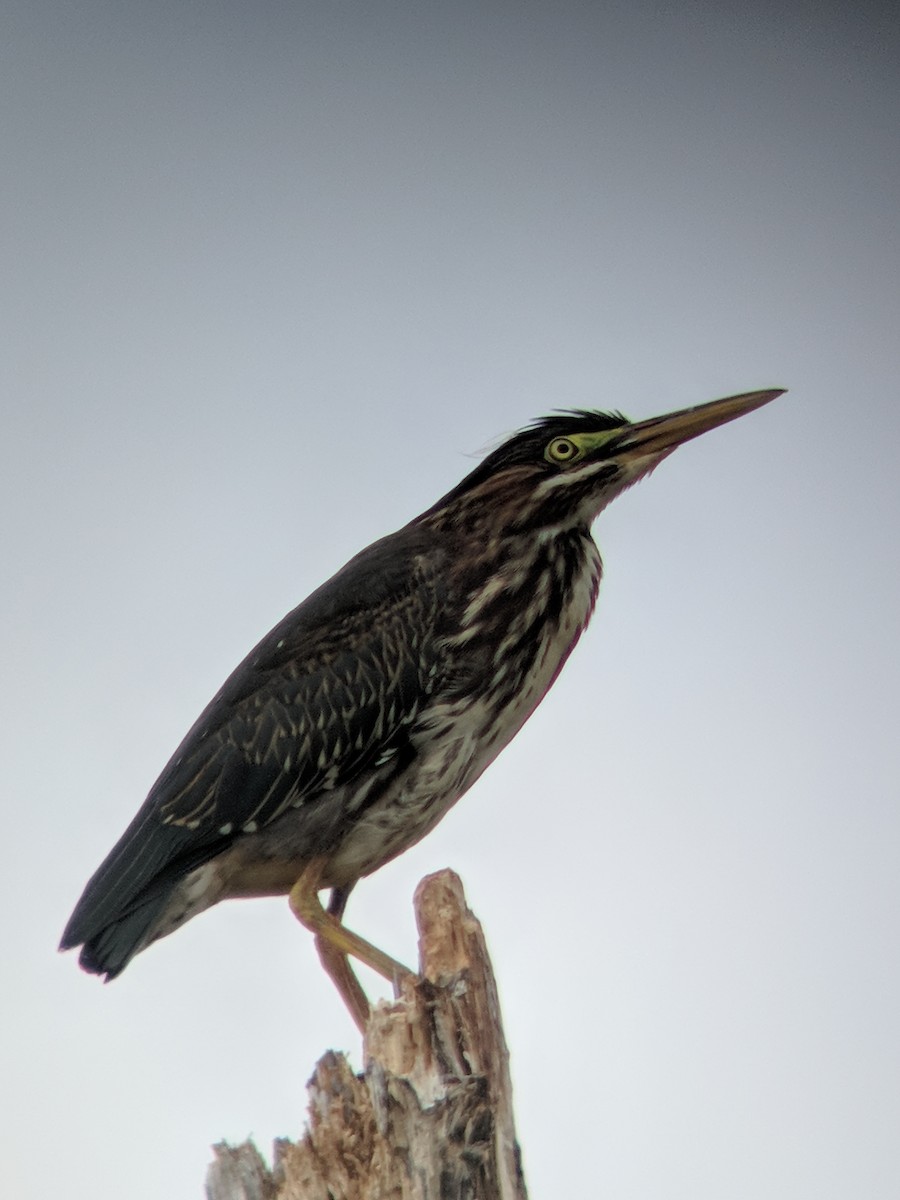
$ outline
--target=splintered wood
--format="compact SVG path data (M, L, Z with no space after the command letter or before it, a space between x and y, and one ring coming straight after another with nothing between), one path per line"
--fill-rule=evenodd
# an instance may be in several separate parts
M495 981L480 924L467 908L460 879L449 870L425 878L417 889L414 901L419 932L420 978L404 981L399 1000L380 1003L372 1012L364 1038L365 1072L355 1075L343 1055L328 1051L321 1059L309 1084L309 1126L297 1143L278 1140L271 1173L252 1142L238 1147L217 1144L206 1182L207 1200L528 1200L515 1137L507 1049L503 1035Z

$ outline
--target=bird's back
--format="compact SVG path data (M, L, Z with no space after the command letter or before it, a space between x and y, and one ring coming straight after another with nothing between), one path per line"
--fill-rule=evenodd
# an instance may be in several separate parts
M155 783L138 814L88 884L63 934L61 948L83 945L81 961L84 968L112 977L157 934L155 927L175 891L191 873L277 823L290 809L320 810L351 781L389 764L406 740L408 728L435 681L442 592L434 547L426 551L421 534L410 526L366 549L280 622L241 663L199 717ZM320 833L331 823L321 819L316 826Z

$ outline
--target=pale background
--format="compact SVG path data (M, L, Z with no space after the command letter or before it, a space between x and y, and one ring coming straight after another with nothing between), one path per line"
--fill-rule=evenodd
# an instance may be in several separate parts
M211 1141L298 1134L311 1066L328 1046L359 1056L359 1039L283 901L232 903L196 920L105 988L54 949L72 905L198 711L257 637L356 550L433 503L498 436L557 406L618 407L636 418L762 386L788 386L786 398L685 448L597 523L608 570L596 620L553 693L515 744L429 839L354 894L351 923L401 959L415 959L410 895L424 872L454 865L487 929L504 1002L525 1167L533 1196L665 1200L895 1200L900 1193L900 738L898 734L900 211L898 26L887 5L663 3L101 3L10 0L0 38L2 294L3 980L0 1190L5 1197L199 1198Z

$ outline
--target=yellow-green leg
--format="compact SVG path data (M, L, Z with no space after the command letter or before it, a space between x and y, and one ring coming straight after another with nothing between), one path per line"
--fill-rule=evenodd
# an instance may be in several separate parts
M319 898L320 881L326 860L316 859L306 867L289 893L289 903L294 914L301 923L314 934L320 958L326 971L332 979L360 1030L364 1032L370 1009L369 1002L348 960L348 956L352 955L391 982L396 990L401 977L413 974L409 969L345 927L340 921L350 889L334 889L328 911L323 907Z

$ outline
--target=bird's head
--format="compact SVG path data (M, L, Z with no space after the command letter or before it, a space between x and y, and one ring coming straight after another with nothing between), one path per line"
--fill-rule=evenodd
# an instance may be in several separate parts
M782 389L769 389L730 397L634 423L619 413L579 410L558 413L542 419L504 441L426 515L447 512L459 505L470 511L482 505L508 529L521 530L588 526L614 497L648 473L681 444L764 405L784 393Z

